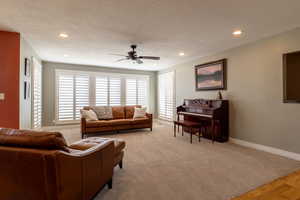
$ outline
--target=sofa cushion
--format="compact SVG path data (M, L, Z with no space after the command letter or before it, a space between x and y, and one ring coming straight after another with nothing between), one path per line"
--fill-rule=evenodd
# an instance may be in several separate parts
M62 150L68 152L69 152L68 147L64 138L61 133L57 132L42 132L27 130L18 130L14 129L0 128L0 145L7 146L23 147L28 148L46 149L51 150Z
M135 107L140 108L142 107L140 105L136 105L134 106L125 106L125 118L128 119L132 119L134 115L134 109Z
M125 111L124 106L112 106L112 109L113 119L125 119Z
M112 126L125 125L129 125L131 124L131 120L129 119L116 119L112 120L106 120L90 121L86 122L86 127L103 127Z
M112 108L111 106L92 106L91 109L96 113L99 120L104 119L113 119Z
M143 124L150 123L150 119L146 117L142 117L144 118L136 118L131 120L131 124L134 124L132 125L137 124Z

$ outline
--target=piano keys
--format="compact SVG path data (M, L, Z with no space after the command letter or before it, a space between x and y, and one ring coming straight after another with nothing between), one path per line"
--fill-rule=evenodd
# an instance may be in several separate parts
M224 142L228 141L229 137L229 104L228 100L220 100L198 99L185 99L183 105L177 107L177 111L178 121L180 116L183 116L184 120L199 122L208 130L202 133L205 138L211 139L213 134L216 141L220 142ZM191 130L186 130L184 131L188 132Z

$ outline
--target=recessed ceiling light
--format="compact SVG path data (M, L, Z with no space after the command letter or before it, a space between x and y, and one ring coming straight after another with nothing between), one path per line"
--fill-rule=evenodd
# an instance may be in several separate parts
M235 30L232 34L235 36L239 36L243 33L242 30Z
M69 57L69 55L67 54L62 55L65 57Z
M179 55L180 56L184 56L186 54L184 52L180 52Z
M69 35L65 33L61 33L60 32L59 37L64 38L68 38L69 36Z

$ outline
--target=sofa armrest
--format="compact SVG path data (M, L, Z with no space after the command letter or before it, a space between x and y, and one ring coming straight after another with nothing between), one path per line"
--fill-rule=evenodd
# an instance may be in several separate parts
M150 119L154 118L153 117L153 114L149 113L146 113L146 116Z
M153 124L153 114L147 113L146 114L146 116L149 118L150 122L149 126L150 124L150 127L149 127L152 132Z

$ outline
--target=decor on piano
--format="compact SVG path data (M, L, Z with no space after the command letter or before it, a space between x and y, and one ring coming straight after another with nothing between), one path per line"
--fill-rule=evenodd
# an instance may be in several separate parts
M223 99L221 91L218 91L218 95L217 100L222 100Z
M227 59L223 59L216 61L207 63L195 66L195 71L196 87L196 91L211 90L217 90L226 89L226 81L227 83L226 75Z

